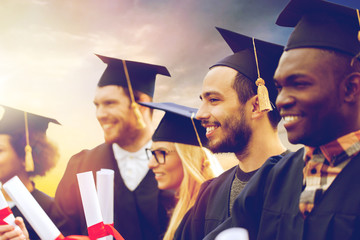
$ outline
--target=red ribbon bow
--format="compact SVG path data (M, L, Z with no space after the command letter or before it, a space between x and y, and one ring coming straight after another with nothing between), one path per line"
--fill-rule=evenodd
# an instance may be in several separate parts
M89 238L92 240L111 235L117 240L124 240L124 239L121 235L112 225L113 224L105 224L102 222L101 222L88 227Z

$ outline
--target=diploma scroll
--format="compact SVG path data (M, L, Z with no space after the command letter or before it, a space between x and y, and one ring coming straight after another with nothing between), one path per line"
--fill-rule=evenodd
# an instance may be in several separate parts
M102 170L96 172L96 181L98 198L102 215L104 223L107 224L112 224L113 226L114 220L114 170L108 169L100 169ZM112 240L113 238L112 236L108 236L107 235L106 240Z
M84 210L85 216L86 221L88 229L94 226L99 226L99 224L103 223L102 212L101 214L100 206L94 181L93 174L91 171L87 171L89 172L78 173L77 176L80 192ZM106 240L106 238L102 236L101 240ZM89 237L91 234L89 230L89 232Z
M34 198L21 181L17 176L15 176L2 185L5 190L16 204L16 205L31 225L41 239L51 240L58 239L59 236L62 236L60 232L54 224Z
M16 229L20 230L20 229L15 223L15 218L10 208L9 207L7 202L4 196L0 190L0 225L4 225L6 224L14 226ZM0 189L2 188L0 182Z

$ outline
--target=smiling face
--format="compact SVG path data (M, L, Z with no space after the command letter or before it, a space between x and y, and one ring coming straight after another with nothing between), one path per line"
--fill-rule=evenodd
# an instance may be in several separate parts
M318 146L336 139L344 134L344 122L346 118L342 108L343 104L343 94L341 90L344 89L342 82L336 79L330 63L334 57L322 50L311 48L302 48L291 50L283 53L274 77L279 90L279 94L277 98L276 104L284 121L284 126L287 130L289 141L294 144L301 143L310 146Z
M241 153L246 147L251 136L251 129L246 118L245 105L240 103L237 93L232 85L237 73L234 69L222 66L218 66L211 69L205 77L201 97L202 103L196 117L201 120L202 124L206 129L206 136L208 139L208 147L214 152L228 152Z
M108 143L117 143L121 146L124 145L127 140L136 133L136 120L135 116L132 112L130 106L130 100L128 96L125 92L123 88L118 86L112 85L97 88L94 100L94 103L96 107L96 116L104 132L105 141ZM125 139L124 136L128 136Z
M24 162L16 153L10 142L10 135L0 134L0 181L4 183L5 182L11 178L16 175L21 175L25 174Z
M148 165L150 169L154 172L156 181L157 180L159 189L169 189L178 190L180 186L183 179L184 175L181 159L176 150L174 144L170 142L165 142L160 141L156 142L153 142L151 150L156 152L157 151L161 151L165 152L165 164L158 164L153 155L150 160ZM163 158L161 153L156 156ZM161 161L161 159L158 160Z

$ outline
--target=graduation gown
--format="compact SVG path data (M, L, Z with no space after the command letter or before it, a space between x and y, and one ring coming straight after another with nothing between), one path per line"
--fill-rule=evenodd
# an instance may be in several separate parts
M352 239L360 239L360 183L359 179L360 165L360 155L354 157L336 178L324 194L305 220L299 210L299 201L300 195L303 189L303 176L302 171L304 166L303 155L303 149L299 149L296 153L288 155L275 164L271 162L267 162L249 182L243 191L235 201L231 218L228 219L204 239L214 239L217 234L223 230L230 227L245 227L249 232L250 239L282 239L301 240L299 239L324 240L339 239L343 240Z
M187 240L192 239L196 240L201 239L216 228L219 225L229 218L229 206L231 186L237 170L238 166L236 165L216 178L209 180L202 184L196 201L194 205L187 213L180 224L175 234L174 239L178 239ZM275 156L271 158L278 160L281 156Z
M111 144L104 143L91 150L84 150L72 157L69 162L63 177L58 186L55 197L55 202L59 208L67 218L66 224L62 224L58 226L64 235L83 234L87 235L87 228L80 194L76 174L88 171L93 171L94 177L96 172L102 168L111 169L115 171L114 182L114 226L123 237L128 240L152 239L160 239L161 234L165 232L169 218L166 211L167 207L172 207L173 203L173 196L167 192L159 190L153 173L150 170L139 185L134 191L130 191L125 185L121 177L117 162L114 156Z

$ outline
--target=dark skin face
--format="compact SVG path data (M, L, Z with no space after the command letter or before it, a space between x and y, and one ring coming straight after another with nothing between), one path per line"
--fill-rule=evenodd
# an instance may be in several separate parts
M331 66L333 56L325 55L319 49L309 48L301 48L299 49L293 49L283 53L274 77L279 93L276 104L284 121L284 125L287 131L289 141L294 144L300 143L309 146L319 146L334 140L352 131L353 123L348 114L349 104L347 101L346 82L344 79L339 79L333 72Z

